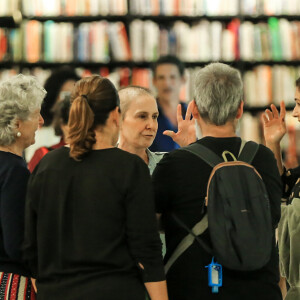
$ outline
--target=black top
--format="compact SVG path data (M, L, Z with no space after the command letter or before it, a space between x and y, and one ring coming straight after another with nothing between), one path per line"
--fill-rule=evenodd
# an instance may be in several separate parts
M21 248L24 236L24 211L26 190L29 174L25 161L20 157L12 153L0 151L0 272L4 272L17 274L25 276L29 276L29 272L22 261L22 255Z
M187 234L171 217L170 212L174 212L190 229L200 221L205 213L204 199L206 195L208 178L212 169L209 165L193 154L186 151L176 150L164 156L154 171L153 178L157 213L162 213L162 221L165 227L167 251L164 261L167 261L178 244ZM219 295L213 295L208 284L208 278L206 266L211 263L212 257L202 249L197 241L183 254L179 258L169 270L167 278L170 299L190 300L195 299L226 299L234 300L257 299L269 300L282 299L277 283L279 279L278 255L275 245L275 238L271 261L261 270L253 272L236 272L223 268L223 286L219 290ZM252 164L261 175L266 186L270 199L273 227L277 227L280 217L281 181L274 156L270 150L261 144ZM221 157L222 151L227 150L232 152L237 158L241 143L241 138L221 138L205 137L197 142L209 148ZM209 236L207 229L202 236L209 243Z
M96 297L102 295L102 299L118 299L118 295L123 294L122 299L145 299L143 282L165 280L164 276L160 242L154 208L153 194L150 176L147 166L139 157L116 148L92 151L79 162L69 158L69 148L63 147L47 154L41 161L32 174L29 181L26 208L25 255L37 280L39 299L101 299ZM138 267L138 263L143 264L144 270Z

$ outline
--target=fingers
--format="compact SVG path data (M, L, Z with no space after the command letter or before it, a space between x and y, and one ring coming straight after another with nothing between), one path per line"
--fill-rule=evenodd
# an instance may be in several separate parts
M286 114L286 109L284 101L282 100L280 103L280 119L281 117L284 122Z
M172 140L174 136L175 138L176 133L173 131L169 130L165 130L163 133L163 134L172 138Z
M265 125L268 121L269 121L267 116L264 114L262 114L262 120Z
M268 120L272 120L274 117L272 112L268 109L265 110L265 115L267 116Z
M271 112L269 109L265 110L265 114L267 115L268 120L277 119L279 118L283 120L284 121L286 114L286 110L284 101L281 101L280 104L280 115L278 111L278 110L274 104L271 104Z
M279 117L279 113L275 105L273 104L271 104L271 108L274 118L278 118Z
M181 122L183 120L182 115L182 109L181 104L178 104L177 109L177 121L178 125L180 121Z

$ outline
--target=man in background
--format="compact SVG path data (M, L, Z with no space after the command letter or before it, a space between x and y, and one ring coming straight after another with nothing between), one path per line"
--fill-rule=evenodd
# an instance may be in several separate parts
M180 91L182 86L185 82L184 71L184 64L175 56L168 55L160 57L153 66L153 84L157 91L157 100L159 113L158 120L158 129L156 137L150 149L152 151L162 151L167 152L179 148L179 145L172 140L168 135L164 135L163 133L166 129L177 133L177 108L178 104L181 104L182 115L185 115L186 109L186 104L180 100Z

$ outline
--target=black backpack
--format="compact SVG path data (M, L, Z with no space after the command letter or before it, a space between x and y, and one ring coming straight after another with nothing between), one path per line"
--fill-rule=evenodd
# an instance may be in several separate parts
M233 154L228 151L223 152L223 160L211 150L202 145L196 143L181 149L190 152L198 156L213 168L208 181L206 199L207 213L200 222L196 224L192 230L188 228L174 213L173 216L177 222L190 233L180 243L167 263L165 267L166 273L180 255L196 240L200 243L202 247L214 256L216 261L225 267L233 270L246 271L256 270L267 264L271 256L273 231L272 227L270 205L267 191L264 183L260 175L251 163L258 149L259 145L253 142L242 142L240 153L237 160ZM205 231L208 226L212 248L211 248L198 236ZM230 155L234 161L227 161L226 155Z

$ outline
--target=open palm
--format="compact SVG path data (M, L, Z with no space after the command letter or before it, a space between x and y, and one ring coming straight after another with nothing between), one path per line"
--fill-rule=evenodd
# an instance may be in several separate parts
M263 115L263 123L264 137L267 144L270 144L279 143L286 132L286 128L285 119L286 112L285 105L283 101L281 101L280 106L280 115L276 107L272 103L271 108L271 110L267 109Z
M196 133L195 122L193 118L192 117L192 107L193 103L191 102L190 102L187 108L186 114L184 119L183 120L182 113L182 109L180 104L178 105L177 110L177 116L178 130L176 134L174 131L168 130L164 131L163 134L169 136L173 139L173 141L180 145L182 147L186 146L196 141Z

